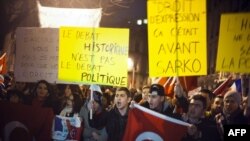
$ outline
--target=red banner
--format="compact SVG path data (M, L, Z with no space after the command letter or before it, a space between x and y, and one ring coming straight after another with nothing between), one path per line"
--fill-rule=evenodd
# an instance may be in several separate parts
M1 112L0 121L0 129L1 137L5 140L27 140L25 141L33 140L34 137L36 141L50 141L51 139L51 135L52 123L54 116L52 109L48 108L34 107L17 103L12 103L0 101L0 114Z
M125 132L124 136L123 141L137 141L148 140L167 141L180 141L181 139L187 131L187 127L189 124L179 120L168 117L150 110L135 104L135 108L131 109L129 113L128 121Z
M198 77L196 76L183 76L181 77L161 77L154 81L153 83L156 83L162 85L164 87L166 96L173 97L174 93L174 88L175 84L177 81L178 78L179 80L181 85L184 90L188 92L189 91L194 89L198 86L197 82L198 84Z

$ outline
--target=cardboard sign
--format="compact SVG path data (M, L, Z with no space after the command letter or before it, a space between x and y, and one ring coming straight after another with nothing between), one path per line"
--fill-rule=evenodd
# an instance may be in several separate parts
M180 76L201 75L205 75L207 72L207 68L206 27L206 0L194 0L190 1L184 0L177 1L173 0L149 0L147 4L148 10L148 31L149 59L149 74L151 77L172 76Z
M39 80L44 79L49 82L53 83L57 81L57 77L58 49L58 29L54 28L17 28L16 33L16 51L15 66L14 71L16 81L27 82L36 82Z
M127 66L129 35L129 29L99 28L88 28L66 27L62 27L60 28L59 53L59 68L58 79L63 81L81 83L98 84L118 86L127 86Z
M221 17L220 29L219 42L217 55L216 68L217 71L231 72L248 73L250 72L250 13L240 13L236 14L222 14Z

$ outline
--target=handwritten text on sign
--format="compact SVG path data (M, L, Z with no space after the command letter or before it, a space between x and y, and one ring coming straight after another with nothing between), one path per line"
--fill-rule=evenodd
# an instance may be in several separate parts
M14 71L16 81L29 82L35 82L39 80L44 79L52 83L56 82L57 78L57 74L58 52L58 29L54 28L25 28L21 27L17 29L16 34L17 39L16 46L16 50L15 67Z
M235 72L248 73L250 72L250 13L240 13L236 14L223 14L221 17L220 31L219 42L217 57L216 70L219 71Z
M128 49L129 29L99 28L88 28L66 27L60 27L59 47L60 45L59 54L59 70L58 79L64 81L79 82L108 85L123 86L127 86L127 65Z
M207 69L206 42L206 0L182 0L178 1L172 0L149 0L148 3L148 21L149 49L149 75L154 77L161 76L180 76L197 75L206 74Z

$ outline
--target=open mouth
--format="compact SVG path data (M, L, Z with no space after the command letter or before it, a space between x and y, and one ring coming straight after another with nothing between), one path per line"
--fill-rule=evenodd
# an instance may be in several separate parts
M116 105L119 106L121 105L121 102L117 102Z

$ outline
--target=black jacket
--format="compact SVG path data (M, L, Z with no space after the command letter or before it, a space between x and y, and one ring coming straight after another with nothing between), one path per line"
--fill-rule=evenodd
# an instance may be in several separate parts
M201 133L199 137L197 137L191 136L187 134L182 140L183 141L221 141L220 135L215 122L213 122L205 118L202 118L198 124L195 124L195 127L196 125L198 131Z
M123 137L126 127L128 116L128 112L129 108L127 111L125 115L123 117L120 113L116 107L115 107L109 111L108 115L108 119L106 127L106 129L108 136L108 141L121 141Z

